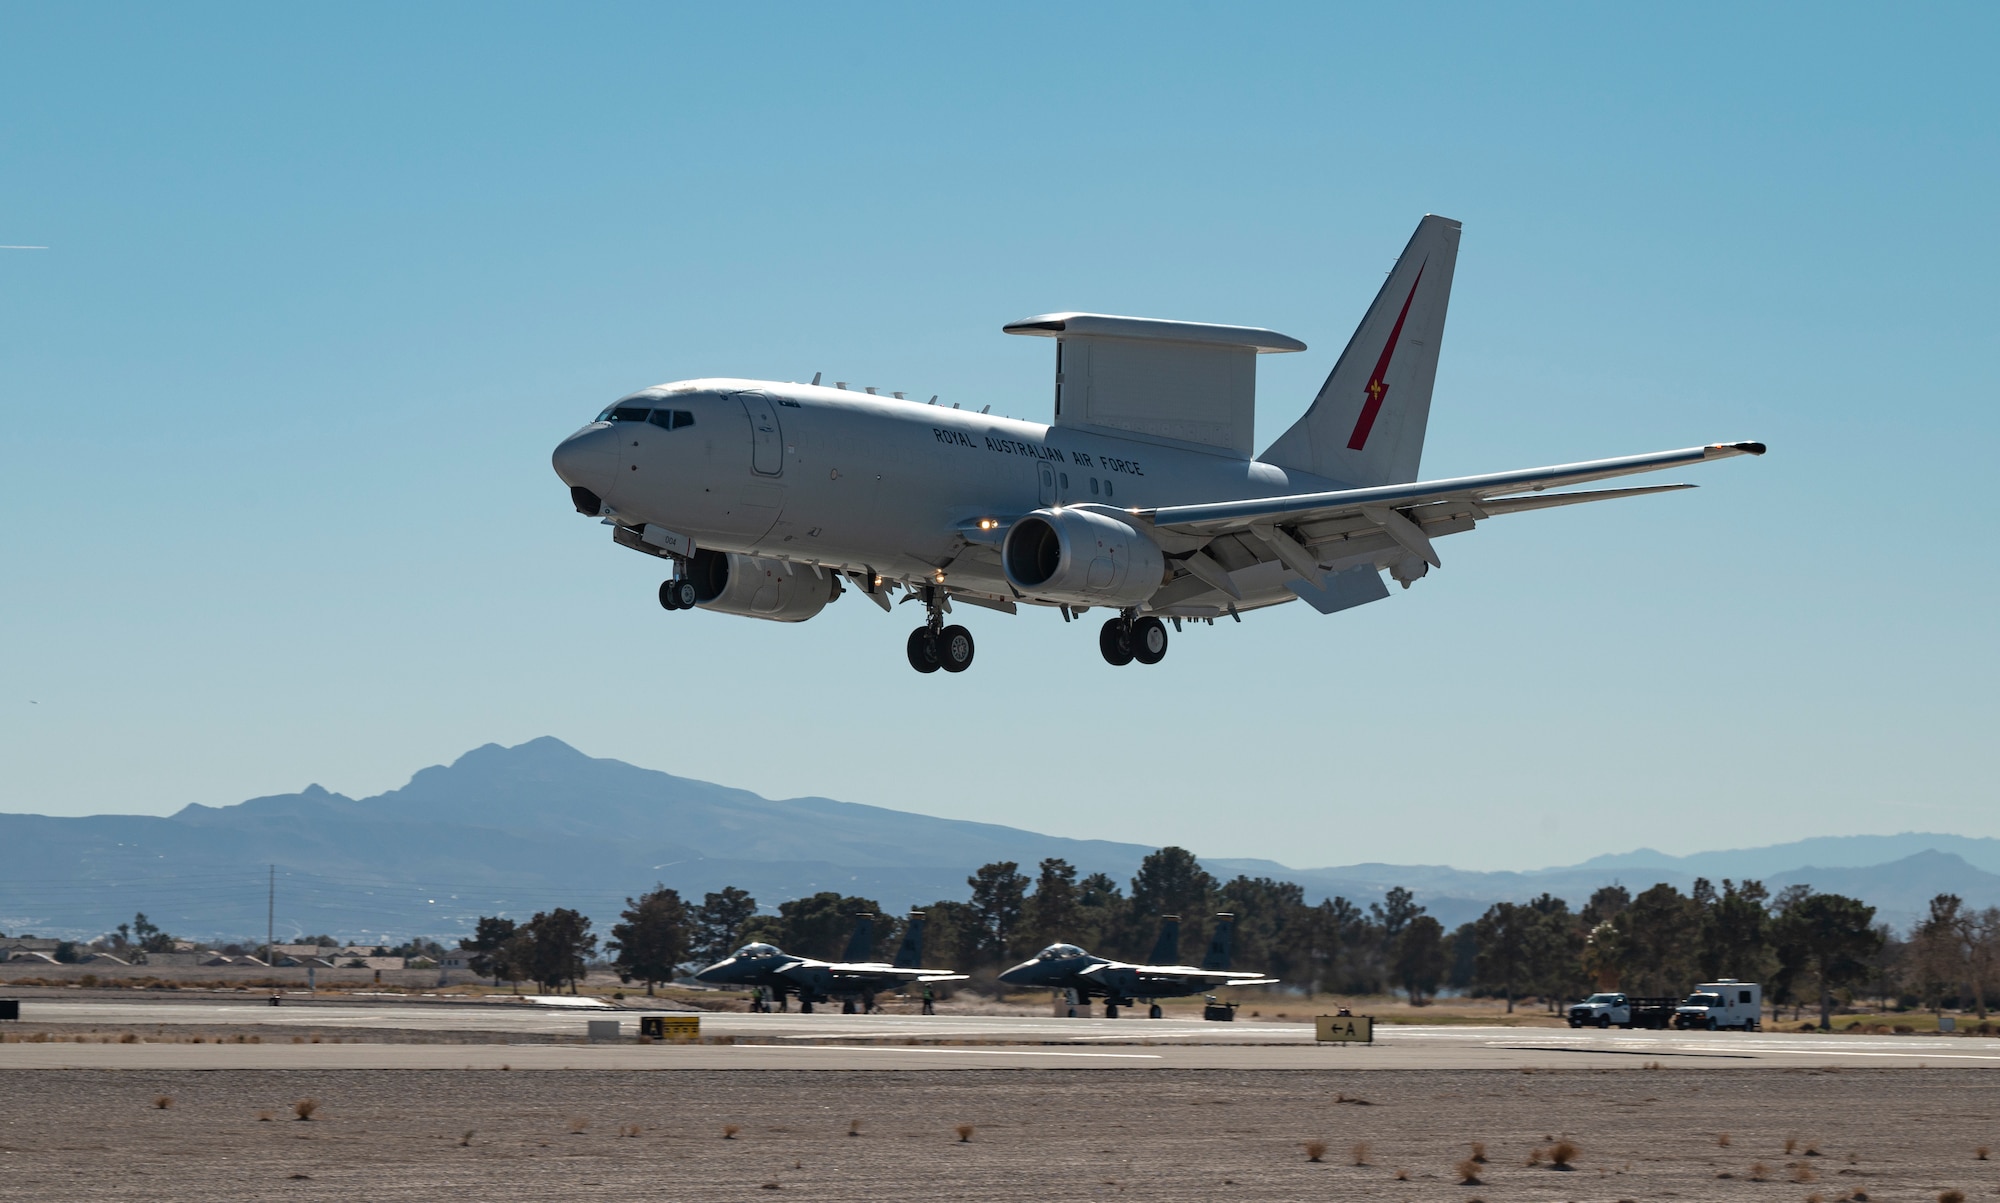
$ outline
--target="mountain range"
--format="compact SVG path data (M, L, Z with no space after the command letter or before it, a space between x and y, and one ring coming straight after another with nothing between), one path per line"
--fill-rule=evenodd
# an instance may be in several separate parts
M729 884L747 889L766 906L821 889L872 898L892 910L966 894L966 876L981 863L1012 859L1029 871L1045 856L1127 880L1153 845L1065 838L816 797L780 800L586 754L547 736L510 748L488 744L447 765L422 769L403 788L358 800L319 787L222 806L190 805L172 816L0 814L0 847L8 851L0 888L0 931L78 938L97 934L141 911L170 932L198 938L261 938L269 915L281 936L314 932L370 940L463 934L480 914L523 915L561 905L581 908L605 928L627 898L661 881L694 898ZM1364 904L1401 884L1449 926L1476 916L1495 900L1524 900L1546 891L1579 904L1599 886L1617 883L1636 890L1664 880L1685 891L1698 876L1760 879L1774 891L1794 882L1861 897L1890 922L1907 927L1936 892L1955 892L1976 906L2000 905L2000 839L1914 834L1823 837L1764 847L1675 856L1644 849L1541 870L1479 873L1443 866L1378 864L1296 869L1268 860L1207 858L1202 863L1221 879L1242 873L1298 882L1312 900L1337 894Z

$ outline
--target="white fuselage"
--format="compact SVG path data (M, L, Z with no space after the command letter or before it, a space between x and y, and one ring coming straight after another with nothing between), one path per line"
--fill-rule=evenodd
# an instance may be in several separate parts
M618 405L684 411L694 420L677 428L644 421L602 420L586 425L557 448L554 464L566 483L592 491L622 525L662 527L705 548L881 576L906 582L946 580L951 588L1009 597L998 549L1012 519L1042 507L1090 505L1119 510L1292 494L1338 487L1337 482L1251 460L1084 428L1040 424L832 388L742 380L709 379L661 386L632 395ZM1274 565L1270 581L1246 580L1245 606L1291 600Z

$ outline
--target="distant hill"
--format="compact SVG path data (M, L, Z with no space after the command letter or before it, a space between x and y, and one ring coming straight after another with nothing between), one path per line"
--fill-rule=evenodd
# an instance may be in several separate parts
M169 817L0 815L0 846L9 852L0 886L0 930L72 937L97 935L141 909L173 933L204 938L262 936L268 865L276 865L279 934L323 933L368 939L463 933L479 914L525 915L557 905L577 906L606 926L626 898L659 880L695 897L726 885L740 885L766 904L827 888L874 899L892 910L966 894L965 877L981 863L1012 859L1028 870L1051 855L1126 880L1152 845L1065 839L1012 828L817 798L781 800L584 754L557 739L541 738L509 749L491 744L417 773L403 788L358 800L317 787L222 807L192 805ZM1907 926L1940 889L1959 893L1976 906L2000 905L2000 840L1908 834L1822 838L1769 847L1675 857L1645 849L1568 866L1521 872L1472 872L1444 866L1365 864L1299 870L1269 860L1210 858L1203 863L1220 878L1243 873L1298 882L1313 900L1337 894L1365 904L1402 884L1449 926L1475 917L1493 902L1553 893L1579 906L1596 887L1617 882L1637 891L1662 880L1686 890L1697 876L1761 879L1775 890L1796 881L1868 899L1889 922Z

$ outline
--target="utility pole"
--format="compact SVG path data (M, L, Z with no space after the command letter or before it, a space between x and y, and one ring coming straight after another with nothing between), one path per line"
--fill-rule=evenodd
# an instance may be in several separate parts
M275 968L274 945L275 864L269 866L269 881L267 895L267 932L266 961L267 967Z

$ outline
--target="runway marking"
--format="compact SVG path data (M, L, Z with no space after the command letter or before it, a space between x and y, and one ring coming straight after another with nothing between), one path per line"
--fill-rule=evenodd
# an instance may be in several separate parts
M802 1051L898 1053L924 1055L928 1054L1092 1058L1125 1059L1163 1059L1161 1054L1133 1054L1028 1050L983 1050L937 1047L910 1047L888 1048L873 1046L811 1046L737 1045L738 1048L793 1052Z
M1609 1048L1585 1046L1541 1045L1517 1045L1494 1042L1486 1047L1514 1051L1551 1051L1567 1053L1645 1056L1691 1056L1716 1059L1757 1059L1753 1054L1736 1052L1686 1051L1651 1049Z

